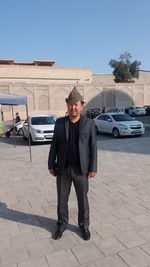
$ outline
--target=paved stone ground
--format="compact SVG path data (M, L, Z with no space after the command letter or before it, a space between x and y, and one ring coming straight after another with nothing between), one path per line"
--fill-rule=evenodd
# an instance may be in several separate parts
M47 169L47 158L49 150L49 145L37 145L32 147L32 155L33 161L29 162L29 154L28 147L19 138L17 141L19 145L15 146L11 140L5 140L0 139L0 267L108 267L150 267L150 153L150 137L130 138L117 139L110 138L102 140L99 136L98 141L98 174L96 178L90 180L90 185L89 196L91 216L91 232L92 236L90 241L84 241L81 236L77 224L77 206L75 193L73 187L70 197L69 203L70 223L61 240L56 241L52 239L52 234L55 230L56 216L56 195L55 178L49 175Z

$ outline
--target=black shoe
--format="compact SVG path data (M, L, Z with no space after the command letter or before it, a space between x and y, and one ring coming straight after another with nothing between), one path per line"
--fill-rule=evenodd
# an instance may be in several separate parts
M84 240L89 240L91 236L90 232L88 228L87 229L83 226L80 227L82 234Z
M56 240L60 239L62 237L64 230L65 229L58 228L54 234L53 238Z

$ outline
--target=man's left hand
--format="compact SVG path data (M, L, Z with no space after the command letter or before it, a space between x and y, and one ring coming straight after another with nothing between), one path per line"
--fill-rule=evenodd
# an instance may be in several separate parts
M95 177L97 173L95 172L89 172L88 177L89 178Z

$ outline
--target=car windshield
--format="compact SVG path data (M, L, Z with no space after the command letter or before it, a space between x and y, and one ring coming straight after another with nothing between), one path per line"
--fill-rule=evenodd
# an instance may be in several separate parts
M94 112L100 112L100 109L93 109Z
M135 120L126 114L115 114L111 116L113 117L112 118L116 121L131 121Z
M34 125L44 125L51 124L55 124L55 122L53 118L54 117L50 117L46 116L47 117L32 117L31 120L31 124Z

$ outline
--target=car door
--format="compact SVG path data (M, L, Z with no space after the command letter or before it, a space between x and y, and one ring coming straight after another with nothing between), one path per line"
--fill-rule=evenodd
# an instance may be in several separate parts
M105 120L104 119L105 115L102 115L98 116L95 120L95 122L99 132L104 132L104 128Z
M104 120L104 129L106 133L112 133L112 120L111 116L107 115L105 115Z

